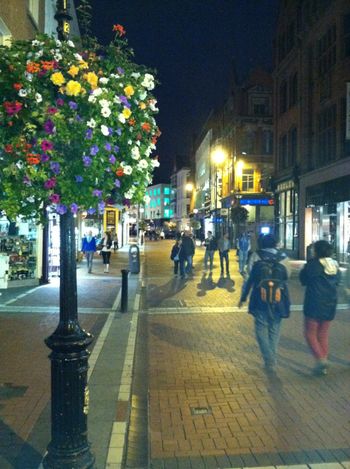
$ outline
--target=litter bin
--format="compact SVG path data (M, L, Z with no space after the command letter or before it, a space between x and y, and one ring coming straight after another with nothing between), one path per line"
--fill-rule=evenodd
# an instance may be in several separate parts
M140 255L138 245L134 244L130 246L129 251L129 269L130 273L138 274L140 271Z

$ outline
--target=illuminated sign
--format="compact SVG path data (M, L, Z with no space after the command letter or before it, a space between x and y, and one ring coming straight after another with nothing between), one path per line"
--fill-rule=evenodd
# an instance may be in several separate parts
M246 199L243 198L239 199L239 204L242 205L247 205L258 206L256 205L270 206L274 205L274 200L272 199Z

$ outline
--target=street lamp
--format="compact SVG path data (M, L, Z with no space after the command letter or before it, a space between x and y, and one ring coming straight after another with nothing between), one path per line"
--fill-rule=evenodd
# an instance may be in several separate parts
M87 417L89 405L89 393L87 385L88 360L89 354L87 348L93 339L92 335L81 328L78 319L76 262L75 229L74 217L70 211L60 216L60 303L59 322L57 328L45 341L46 345L51 349L50 357L51 363L51 440L42 464L45 469L93 469L95 460L87 438ZM59 40L66 40L69 33L69 22L72 18L69 14L69 5L67 0L57 0L55 18L58 23L57 31Z
M220 168L221 166L221 180L222 178L222 172L223 174L222 168L223 164L225 161L227 157L227 155L224 149L220 147L216 147L213 151L211 155L211 159L215 167L215 194L214 198L215 204L215 233L216 237L218 235L217 231L217 224L218 198L219 194L218 193L218 168ZM222 193L221 191L221 195L222 197Z

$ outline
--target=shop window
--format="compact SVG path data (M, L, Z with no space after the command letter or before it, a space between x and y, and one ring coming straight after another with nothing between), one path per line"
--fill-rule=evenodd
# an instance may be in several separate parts
M254 189L254 170L252 169L243 169L242 172L242 191L245 192L253 191Z
M344 29L344 53L345 57L346 57L350 56L350 13L344 16L344 25L343 23Z
M318 42L318 71L320 76L322 76L326 73L335 65L336 61L336 28L335 24L331 26Z

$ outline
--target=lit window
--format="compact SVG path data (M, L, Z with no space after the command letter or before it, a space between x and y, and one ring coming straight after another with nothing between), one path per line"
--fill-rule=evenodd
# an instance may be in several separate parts
M170 188L169 187L165 187L164 189L164 193L165 195L169 195L170 193Z
M166 197L164 199L164 205L169 205L170 201L170 199Z
M159 207L161 203L160 202L160 198L158 198L157 200L157 204Z
M169 209L165 209L164 212L164 217L166 218L170 218L170 216L169 211L170 213Z
M242 174L242 190L243 192L252 191L254 188L254 170L252 169L243 169Z

